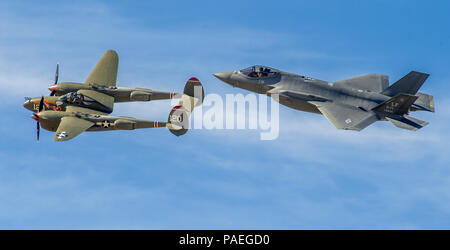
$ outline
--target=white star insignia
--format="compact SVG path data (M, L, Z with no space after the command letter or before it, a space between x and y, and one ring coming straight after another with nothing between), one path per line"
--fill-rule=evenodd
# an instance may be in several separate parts
M105 120L105 121L102 122L102 126L105 128L107 128L111 125L110 124L109 122Z
M60 139L67 137L69 135L64 131L60 133L57 133L56 135L59 140Z

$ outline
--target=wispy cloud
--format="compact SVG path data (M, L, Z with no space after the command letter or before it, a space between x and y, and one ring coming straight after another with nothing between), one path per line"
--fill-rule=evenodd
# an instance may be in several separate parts
M450 102L445 98L446 88L444 75L436 75L424 89L437 96L435 114L416 113L422 119L430 121L430 125L417 132L403 131L386 122L378 122L360 133L336 130L325 117L296 111L284 107L280 109L280 136L276 141L259 142L259 131L245 130L193 130L178 139L165 130L115 131L108 133L86 133L66 144L52 143L50 132L43 131L40 144L35 143L35 125L21 105L22 96L45 94L53 79L56 61L61 61L61 81L83 81L105 49L117 49L120 56L119 83L127 87L145 87L157 90L181 91L186 80L194 74L201 79L208 93L239 93L244 91L229 87L211 76L214 72L237 69L259 63L268 64L285 70L333 80L372 70L398 74L391 79L400 77L406 69L396 66L395 56L368 49L365 53L352 53L351 44L344 51L320 50L334 42L322 39L323 31L313 34L297 34L299 30L277 29L244 25L194 25L187 20L185 25L146 23L135 13L127 15L107 3L95 2L87 4L2 2L0 10L0 93L3 117L1 129L0 162L0 228L266 228L328 228L332 227L357 228L415 228L444 226L449 217L450 198L447 193L450 178L448 149L450 113L445 108ZM134 116L139 118L166 120L170 107L168 101L144 103L117 104L114 114ZM380 54L370 60L361 57ZM316 25L309 30L321 29Z

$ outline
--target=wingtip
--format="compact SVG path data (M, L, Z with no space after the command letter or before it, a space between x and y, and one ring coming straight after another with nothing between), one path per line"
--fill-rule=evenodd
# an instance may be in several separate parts
M422 75L428 77L430 76L430 74L418 71L413 70L409 73L411 74L415 74Z
M111 53L117 55L117 52L115 50L111 49L108 50L104 53Z

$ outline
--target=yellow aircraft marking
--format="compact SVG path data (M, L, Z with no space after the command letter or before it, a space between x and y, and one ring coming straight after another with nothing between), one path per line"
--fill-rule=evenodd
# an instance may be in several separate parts
M56 104L56 101L50 100L45 100L44 98L44 103L51 104ZM35 104L39 104L40 103L40 99L39 101L37 100L33 100L35 101L31 101Z

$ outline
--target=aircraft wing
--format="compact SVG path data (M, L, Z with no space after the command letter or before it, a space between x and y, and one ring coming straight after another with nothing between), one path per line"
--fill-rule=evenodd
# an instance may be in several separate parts
M114 97L108 95L92 90L87 90L83 89L76 92L78 93L88 97L96 101L102 105L105 106L100 110L110 110L110 114L113 110L114 104ZM102 109L105 108L107 109Z
M335 84L340 84L345 85L349 87L364 90L369 90L377 93L381 92L389 86L389 81L388 76L380 74L367 74L348 79L335 82Z
M103 115L107 115L109 114L98 111L86 108L79 107L73 106L67 106L66 108L66 112L78 112L86 114L92 114Z
M94 84L102 86L116 86L117 73L118 69L118 57L117 53L113 50L107 50L104 54L93 70L90 74L84 84Z
M84 120L76 117L63 117L60 123L55 135L53 139L56 141L66 141L71 139L75 137L89 128L94 125L94 123L89 121Z
M315 96L307 93L304 93L296 91L289 90L285 90L277 87L273 89L266 92L271 95L276 94L289 98L297 99L297 100L309 102L315 101L320 102L324 102L328 100L324 98L319 96Z
M343 129L360 131L374 122L378 120L377 116L374 112L370 111L364 111L358 108L337 104L330 102L309 102L315 105L326 118L338 129Z

